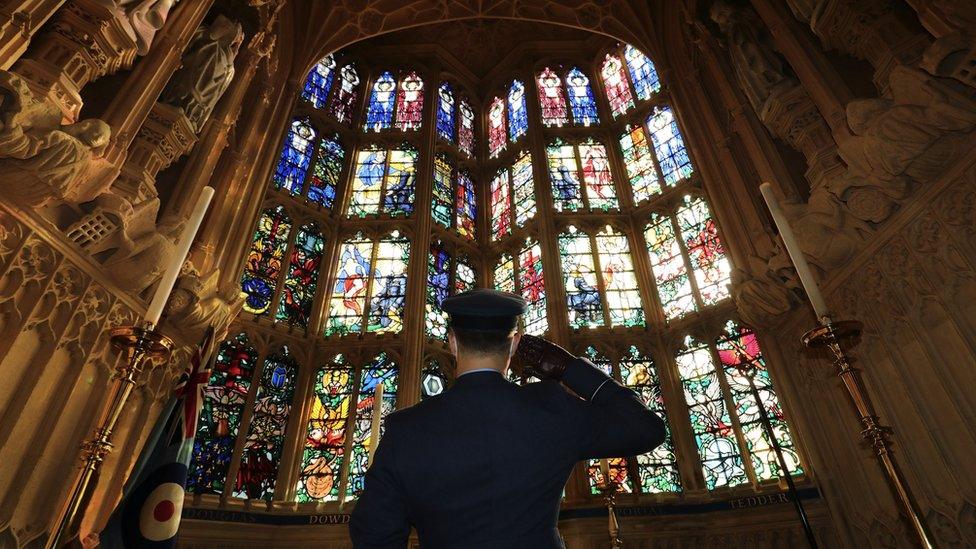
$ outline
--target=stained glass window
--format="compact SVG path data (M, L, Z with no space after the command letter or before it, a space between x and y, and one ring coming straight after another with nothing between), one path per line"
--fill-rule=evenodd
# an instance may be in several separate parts
M682 251L670 216L655 214L651 215L651 223L645 228L645 240L648 247L651 265L658 293L666 318L673 319L695 310L696 306L686 264L682 256Z
M552 126L561 127L568 122L568 116L565 98L560 77L551 69L547 67L537 77L538 91L542 114L542 121L545 126Z
M432 209L432 217L435 222L446 228L450 228L452 223L453 201L452 182L454 169L446 156L442 155L438 155L435 159L434 167Z
M647 118L647 123L654 146L655 154L659 162L665 183L669 185L674 185L679 181L692 175L693 168L685 147L682 136L670 107L659 107Z
M634 106L634 102L632 94L622 62L616 55L607 54L601 68L601 74L613 117L618 117Z
M567 75L566 80L567 88L574 124L579 125L588 126L599 123L596 102L588 79L580 69L574 67Z
M336 190L340 180L344 162L346 157L345 150L339 140L338 134L330 138L324 138L320 140L317 155L307 193L308 200L327 208L333 208L336 195Z
M653 64L640 50L628 44L625 48L624 55L636 92L637 98L641 100L647 100L660 90L660 83Z
M515 215L515 224L521 228L526 222L534 217L536 212L532 168L532 158L530 152L523 152L518 157L512 167L511 181Z
M514 263L512 257L507 254L502 254L494 270L494 288L499 291L503 291L511 293L516 293Z
M451 257L440 241L435 241L431 244L428 262L426 311L425 316L426 320L425 324L427 336L445 340L447 332L447 314L442 311L441 304L450 294Z
M612 457L607 459L610 480L618 484L618 493L633 493L633 484L628 474L627 465L628 460L624 457ZM587 465L587 473L591 494L597 495L601 494L600 487L604 485L605 481L600 459L590 459ZM588 346L585 351L586 357L605 373L610 376L614 376L613 362L592 346Z
M473 240L475 236L475 223L477 207L474 185L469 173L465 170L457 170L456 219L456 229L461 236Z
M616 194L605 147L601 144L590 141L579 144L578 149L586 191L586 195L589 208L606 210L617 208Z
M421 376L421 400L425 400L430 397L438 395L444 392L448 386L448 378L444 374L440 365L436 360L429 360L423 370Z
M620 140L620 144L627 173L631 186L635 203L639 203L661 193L662 189L643 127L639 126L628 126Z
M246 335L242 333L223 342L219 347L216 359L207 384L203 391L203 398L187 483L187 490L191 492L223 494L226 487L225 483L249 390L257 356L257 352L250 344Z
M442 82L438 90L438 107L436 125L438 135L443 139L451 143L455 142L455 100L452 88L448 82Z
M267 357L262 368L261 379L255 396L248 433L245 439L233 495L239 498L273 500L278 467L282 451L298 373L298 365L285 345L280 351Z
M608 225L604 230L594 236L604 285L610 326L644 326L645 319L626 235L614 232Z
M508 103L508 121L510 136L510 141L515 142L520 137L526 133L528 124L524 84L516 79L511 85L507 99Z
M340 71L340 85L337 91L333 95L331 102L330 109L332 113L339 121L347 124L351 122L353 113L358 93L357 89L359 85L360 81L359 77L354 65L350 64L343 67Z
M312 222L300 227L297 234L275 319L303 329L307 327L312 308L324 245L324 241L316 224Z
M566 290L570 326L576 328L602 326L605 322L601 295L590 237L573 226L569 226L558 238L558 245Z
M294 196L302 194L305 176L312 158L316 133L307 119L297 119L292 122L291 127L287 134L273 177L273 184L276 189L284 189Z
M455 262L454 294L462 293L476 288L476 276L474 270L465 258L459 257Z
M511 233L511 204L509 171L505 167L497 172L491 183L491 208L492 230L492 240L498 240Z
M466 101L462 98L459 103L459 115L460 123L458 127L458 146L460 150L470 157L474 155L474 113Z
M420 129L422 122L424 95L424 82L416 73L410 73L401 81L397 97L396 123L397 129L403 131Z
M384 150L374 146L360 151L357 158L356 170L353 179L348 215L363 217L370 214L384 213L391 215L403 214L408 215L412 212L415 195L415 172L418 155L417 151L406 144L396 149Z
M506 147L507 139L505 112L505 102L500 98L496 96L490 104L488 115L488 144L490 157L495 158Z
M548 328L546 305L546 293L543 272L541 249L539 245L528 238L519 254L519 274L518 279L521 296L528 302L527 312L523 316L524 328L525 332L532 335L542 335Z
M383 239L378 243L370 292L371 297L368 319L367 331L381 333L389 332L394 333L402 329L403 316L407 285L406 273L409 260L410 241L394 232L391 236Z
M398 382L398 366L384 353L380 353L372 362L364 367L361 374L355 420L350 466L346 491L347 497L356 497L362 492L365 473L368 467L369 451L372 429L372 418L377 386L383 383L383 395L380 409L382 419L396 409ZM382 422L377 440L385 428Z
M302 98L309 102L316 108L321 108L325 106L334 79L336 64L333 55L330 54L317 63L308 74L302 92Z
M322 501L335 501L339 499L341 471L344 465L346 433L354 386L353 370L340 353L331 363L319 369L315 377L313 390L314 394L306 432L306 438L296 494L296 502Z
M384 72L377 79L373 86L370 97L364 129L368 131L379 131L391 127L393 119L394 103L396 92L396 81L390 72Z
M259 219L241 281L241 294L246 298L243 307L244 311L257 315L263 315L269 311L284 258L291 226L291 221L283 206L279 205L265 210Z
M686 196L683 204L675 214L682 241L685 246L690 259L702 305L707 306L729 297L729 290L731 267L728 260L714 220L704 199Z
M554 198L554 206L557 211L574 211L584 208L610 210L618 207L614 184L605 147L599 143L589 140L575 146L557 139L553 141L547 149L548 162ZM580 167L586 190L584 198L580 185Z
M341 243L335 281L330 302L330 316L325 332L326 336L337 334L358 333L363 331L363 318L369 285L369 280L372 275L372 263L374 242L360 234Z
M575 147L558 139L547 146L547 156L554 201L553 205L557 212L566 211L576 211L583 207L582 191L580 183Z

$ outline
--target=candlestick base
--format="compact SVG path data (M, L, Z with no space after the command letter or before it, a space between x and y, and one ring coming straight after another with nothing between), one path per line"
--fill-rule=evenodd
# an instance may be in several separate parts
M596 487L604 497L608 511L608 531L611 549L619 549L623 547L622 542L619 537L619 525L615 510L615 496L620 486L619 482L607 481Z

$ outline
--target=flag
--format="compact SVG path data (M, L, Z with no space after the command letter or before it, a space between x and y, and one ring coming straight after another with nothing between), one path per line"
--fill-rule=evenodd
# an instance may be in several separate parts
M214 351L214 329L210 327L178 381L170 398L163 409L123 490L123 496L100 535L100 547L107 549L158 549L175 547L185 493L185 486L194 443L197 422L202 404L202 391L209 378L213 360L216 355Z

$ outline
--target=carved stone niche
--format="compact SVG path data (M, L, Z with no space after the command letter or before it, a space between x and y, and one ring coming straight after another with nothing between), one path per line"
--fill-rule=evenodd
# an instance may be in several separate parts
M66 120L73 122L77 119L82 103L80 91L84 86L101 76L114 73L120 69L130 67L137 53L137 45L126 29L125 22L119 17L119 13L97 0L72 0L59 11L44 33L34 39L27 55L14 65L13 70L25 78L37 96L49 100L60 108Z

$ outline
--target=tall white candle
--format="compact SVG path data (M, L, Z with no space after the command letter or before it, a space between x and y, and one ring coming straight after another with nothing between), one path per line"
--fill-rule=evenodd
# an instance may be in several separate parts
M817 284L812 271L796 240L791 228L783 212L780 207L771 184L767 182L760 185L761 192L799 277L801 283L812 305L817 317L821 318L829 315L829 310Z
M146 321L153 324L157 324L181 269L186 257L215 191L212 187L207 186L203 189L192 213L181 232L172 261L168 266L161 279L147 311Z
M367 467L372 464L379 438L381 425L382 413L382 402L384 391L384 383L378 383L375 390L371 422L371 430L370 434Z

